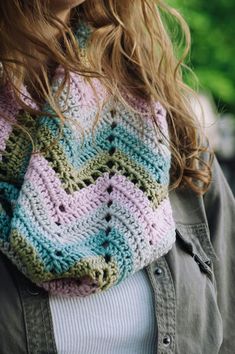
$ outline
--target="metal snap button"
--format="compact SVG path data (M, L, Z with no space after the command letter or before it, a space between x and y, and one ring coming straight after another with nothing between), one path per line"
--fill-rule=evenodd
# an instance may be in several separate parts
M166 335L163 339L163 343L165 347L168 347L171 343L171 336L170 335Z
M205 265L206 264L210 267L212 267L212 261L209 259L205 261Z
M163 273L163 269L160 267L158 267L156 268L154 273L158 276L162 275Z

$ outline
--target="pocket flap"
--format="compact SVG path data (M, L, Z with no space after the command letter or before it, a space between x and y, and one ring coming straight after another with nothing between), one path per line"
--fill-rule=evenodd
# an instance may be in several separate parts
M177 229L178 229L180 233L182 238L187 242L191 242L194 248L195 253L198 253L205 263L209 258L213 261L217 261L219 259L215 251L211 242L210 237L208 226L204 223L194 224L190 224L186 225L186 224L177 223Z

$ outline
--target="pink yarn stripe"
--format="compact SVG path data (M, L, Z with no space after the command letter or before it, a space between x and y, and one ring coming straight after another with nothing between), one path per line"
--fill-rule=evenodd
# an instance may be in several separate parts
M79 191L73 193L73 195L69 195L64 191L60 181L56 175L55 171L50 167L48 162L43 157L34 155L31 159L30 166L25 176L25 180L29 181L31 186L30 191L35 190L41 197L42 204L41 209L44 216L44 225L50 225L52 219L53 223L59 220L63 228L80 219L89 219L96 210L109 200L111 195L113 201L117 202L121 206L128 210L133 217L146 232L147 239L151 239L154 244L160 236L160 238L167 233L166 228L171 226L170 221L172 217L170 204L168 199L164 200L154 212L146 195L124 176L118 175L114 175L111 181L107 173L97 179L95 184L89 186ZM105 192L110 184L114 187L110 196ZM61 212L59 207L62 203L65 208L65 212ZM38 219L42 221L42 215L38 215ZM27 195L28 186L27 183L25 192ZM35 216L40 211L34 210ZM45 213L48 217L45 221Z
M120 194L125 197L127 203L132 202L142 213L149 220L151 220L151 213L153 213L150 202L143 192L124 176L120 175L114 175L110 181L108 173L104 173L103 176L99 177L94 184L75 192L71 195L68 195L63 188L60 180L53 169L48 162L43 156L34 155L31 158L28 170L25 175L25 181L29 180L35 187L35 188L46 202L49 211L52 218L53 219L58 208L62 202L65 207L68 208L68 213L73 212L75 220L88 214L93 210L95 205L101 206L100 205L107 202L109 198L106 191L109 185L114 186L114 193L117 193L117 197L118 199ZM79 212L74 213L75 208L79 210ZM40 186L45 186L48 188L40 188ZM80 208L84 204L86 208ZM71 218L69 222L74 221ZM64 216L66 213L62 212Z
M6 147L6 143L12 131L12 124L9 124L11 123L5 121L5 120L0 118L0 149L1 150L5 151ZM2 156L1 151L0 152L0 160L2 160Z

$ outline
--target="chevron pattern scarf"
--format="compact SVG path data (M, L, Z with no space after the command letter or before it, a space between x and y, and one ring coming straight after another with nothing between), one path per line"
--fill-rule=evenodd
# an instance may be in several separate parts
M93 137L92 128L98 108L94 92L83 76L71 72L70 79L70 87L65 114L67 118L63 127L63 135L50 147L51 142L58 136L59 118L51 118L47 115L52 109L46 102L43 108L44 115L36 118L22 110L16 102L11 90L6 86L0 96L0 249L17 267L20 271L34 283L52 293L67 295L85 296L105 290L117 284L130 275L146 266L169 251L175 241L175 226L168 194L171 153L167 142L155 131L150 106L142 99L128 96L129 101L138 113L133 112L121 103L110 99L103 106ZM154 105L155 118L164 135L169 138L165 109L156 101ZM25 134L11 123L3 119L3 114L27 127L35 138L37 153L32 155L32 144ZM107 92L98 79L92 78L100 102L106 99ZM53 78L52 91L56 92L64 74L63 68L58 67ZM78 28L77 37L81 48L85 48L86 28L82 26ZM68 85L59 98L63 107ZM72 122L78 122L84 130L84 139L81 131ZM30 96L24 86L21 97ZM28 97L25 102L33 107L37 107Z

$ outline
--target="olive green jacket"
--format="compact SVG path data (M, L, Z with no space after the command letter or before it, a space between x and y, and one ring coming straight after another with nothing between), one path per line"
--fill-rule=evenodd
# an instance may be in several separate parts
M235 201L216 159L213 166L213 181L208 192L202 197L197 196L191 191L176 190L170 194L176 225L176 242L170 252L148 266L147 270L154 294L155 311L158 327L156 354L235 354L235 205ZM56 348L53 331L48 295L44 290L38 288L22 275L4 256L0 254L0 354L56 354Z

